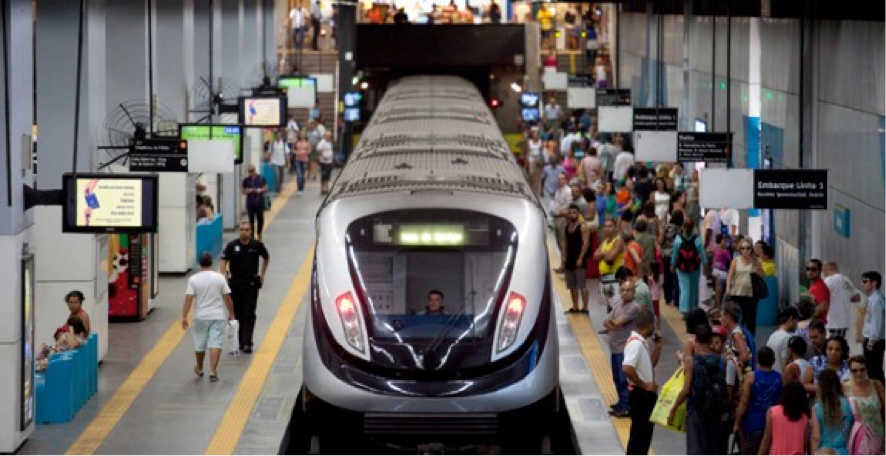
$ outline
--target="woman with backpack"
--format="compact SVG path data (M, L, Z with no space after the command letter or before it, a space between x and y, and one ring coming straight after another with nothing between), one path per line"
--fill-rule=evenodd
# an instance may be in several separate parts
M819 400L814 404L811 416L811 436L810 451L818 453L829 451L833 454L848 455L848 447L847 442L854 421L850 404L845 396L838 375L833 371L829 370L822 373L819 379L817 392Z
M760 262L754 255L752 241L748 238L743 238L737 242L739 255L734 257L729 268L726 279L726 292L732 301L736 302L741 306L744 317L744 323L752 335L755 335L756 327L757 301L754 297L751 274L756 273L763 277L763 271Z
M766 414L769 408L777 404L783 389L781 374L771 368L775 359L774 351L769 346L764 346L757 352L758 362L758 368L744 376L741 386L740 397L733 430L740 438L742 455L754 455L758 452L765 428L765 422Z
M694 329L696 343L695 354L685 355L683 362L685 375L683 388L670 410L668 422L673 423L678 408L684 401L687 403L685 425L687 446L686 455L716 454L718 449L718 437L720 429L721 415L727 411L727 396L725 378L725 365L720 355L712 352L710 346L712 339L712 328L708 325L701 325Z
M857 355L850 358L849 363L851 379L844 387L845 392L848 397L855 422L849 437L849 451L853 454L883 454L884 430L884 392L884 385L877 380L873 380L868 377L866 361L863 356Z
M810 411L809 400L804 388L799 382L791 382L785 386L778 405L771 407L767 412L763 440L758 454L787 455L799 455L808 454L806 450Z
M671 270L677 274L679 290L679 312L684 315L689 311L698 306L699 278L701 267L707 263L707 258L701 241L697 235L693 234L694 224L691 220L685 219L683 223L683 231L675 238L671 258Z

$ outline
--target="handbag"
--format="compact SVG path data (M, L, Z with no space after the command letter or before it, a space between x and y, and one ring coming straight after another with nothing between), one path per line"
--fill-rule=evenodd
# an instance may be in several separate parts
M271 195L266 192L262 194L263 198L264 209L266 210L270 210L272 206L272 202Z
M238 332L239 328L239 322L236 320L230 320L226 326L226 330L225 351L230 354L239 354L239 348L240 348Z
M683 368L679 367L670 378L662 387L656 403L650 418L650 422L654 423L679 432L685 432L686 403L681 404L677 409L673 424L668 423L668 416L676 400L683 388L685 377Z
M755 300L758 300L766 298L769 296L768 287L765 281L759 274L752 272L751 275L751 281L753 292L753 296Z

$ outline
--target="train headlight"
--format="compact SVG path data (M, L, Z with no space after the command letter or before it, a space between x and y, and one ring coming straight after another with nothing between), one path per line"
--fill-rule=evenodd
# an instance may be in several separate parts
M512 291L506 302L506 306L504 316L501 321L499 331L498 348L498 352L505 350L513 344L516 339L522 315L526 306L526 302L524 297Z
M363 342L363 331L362 326L357 309L357 305L351 293L347 292L336 299L336 308L341 320L345 337L349 345L363 354L364 349Z

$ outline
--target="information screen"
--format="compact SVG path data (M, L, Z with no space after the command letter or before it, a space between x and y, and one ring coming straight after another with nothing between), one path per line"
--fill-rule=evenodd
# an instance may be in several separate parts
M65 194L65 203L63 207L63 232L156 232L158 208L158 176L144 175L78 174L76 180L72 174L66 174L63 179L63 187Z
M240 123L248 127L280 127L284 126L286 105L285 98L279 97L242 97L240 100Z
M240 126L236 125L211 125L211 131L212 135L211 139L229 139L234 141L235 163L239 164L242 163L242 130ZM210 139L210 125L206 124L179 124L179 132L181 140L204 139Z
M539 105L540 97L539 93L535 92L521 92L520 102L521 106L525 108L537 108Z
M373 226L373 240L375 244L387 244L407 246L483 246L489 244L489 226L484 223L472 223L468 225L451 223L431 224L398 224L378 223Z
M34 365L35 353L34 349L35 337L34 306L35 285L34 272L34 257L29 254L22 259L22 321L23 325L22 358L23 367L22 374L21 406L20 415L20 430L24 431L33 421L35 414L35 393Z

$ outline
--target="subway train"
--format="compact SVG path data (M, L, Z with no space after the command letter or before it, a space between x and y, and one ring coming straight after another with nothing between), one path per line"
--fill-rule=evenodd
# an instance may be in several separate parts
M303 346L303 384L298 401L304 431L310 435L311 452L336 453L365 452L368 445L424 453L489 451L511 453L547 453L555 416L563 405L559 389L558 342L547 253L545 216L541 203L530 188L479 91L469 82L456 76L410 76L390 83L350 158L317 213L315 254Z

